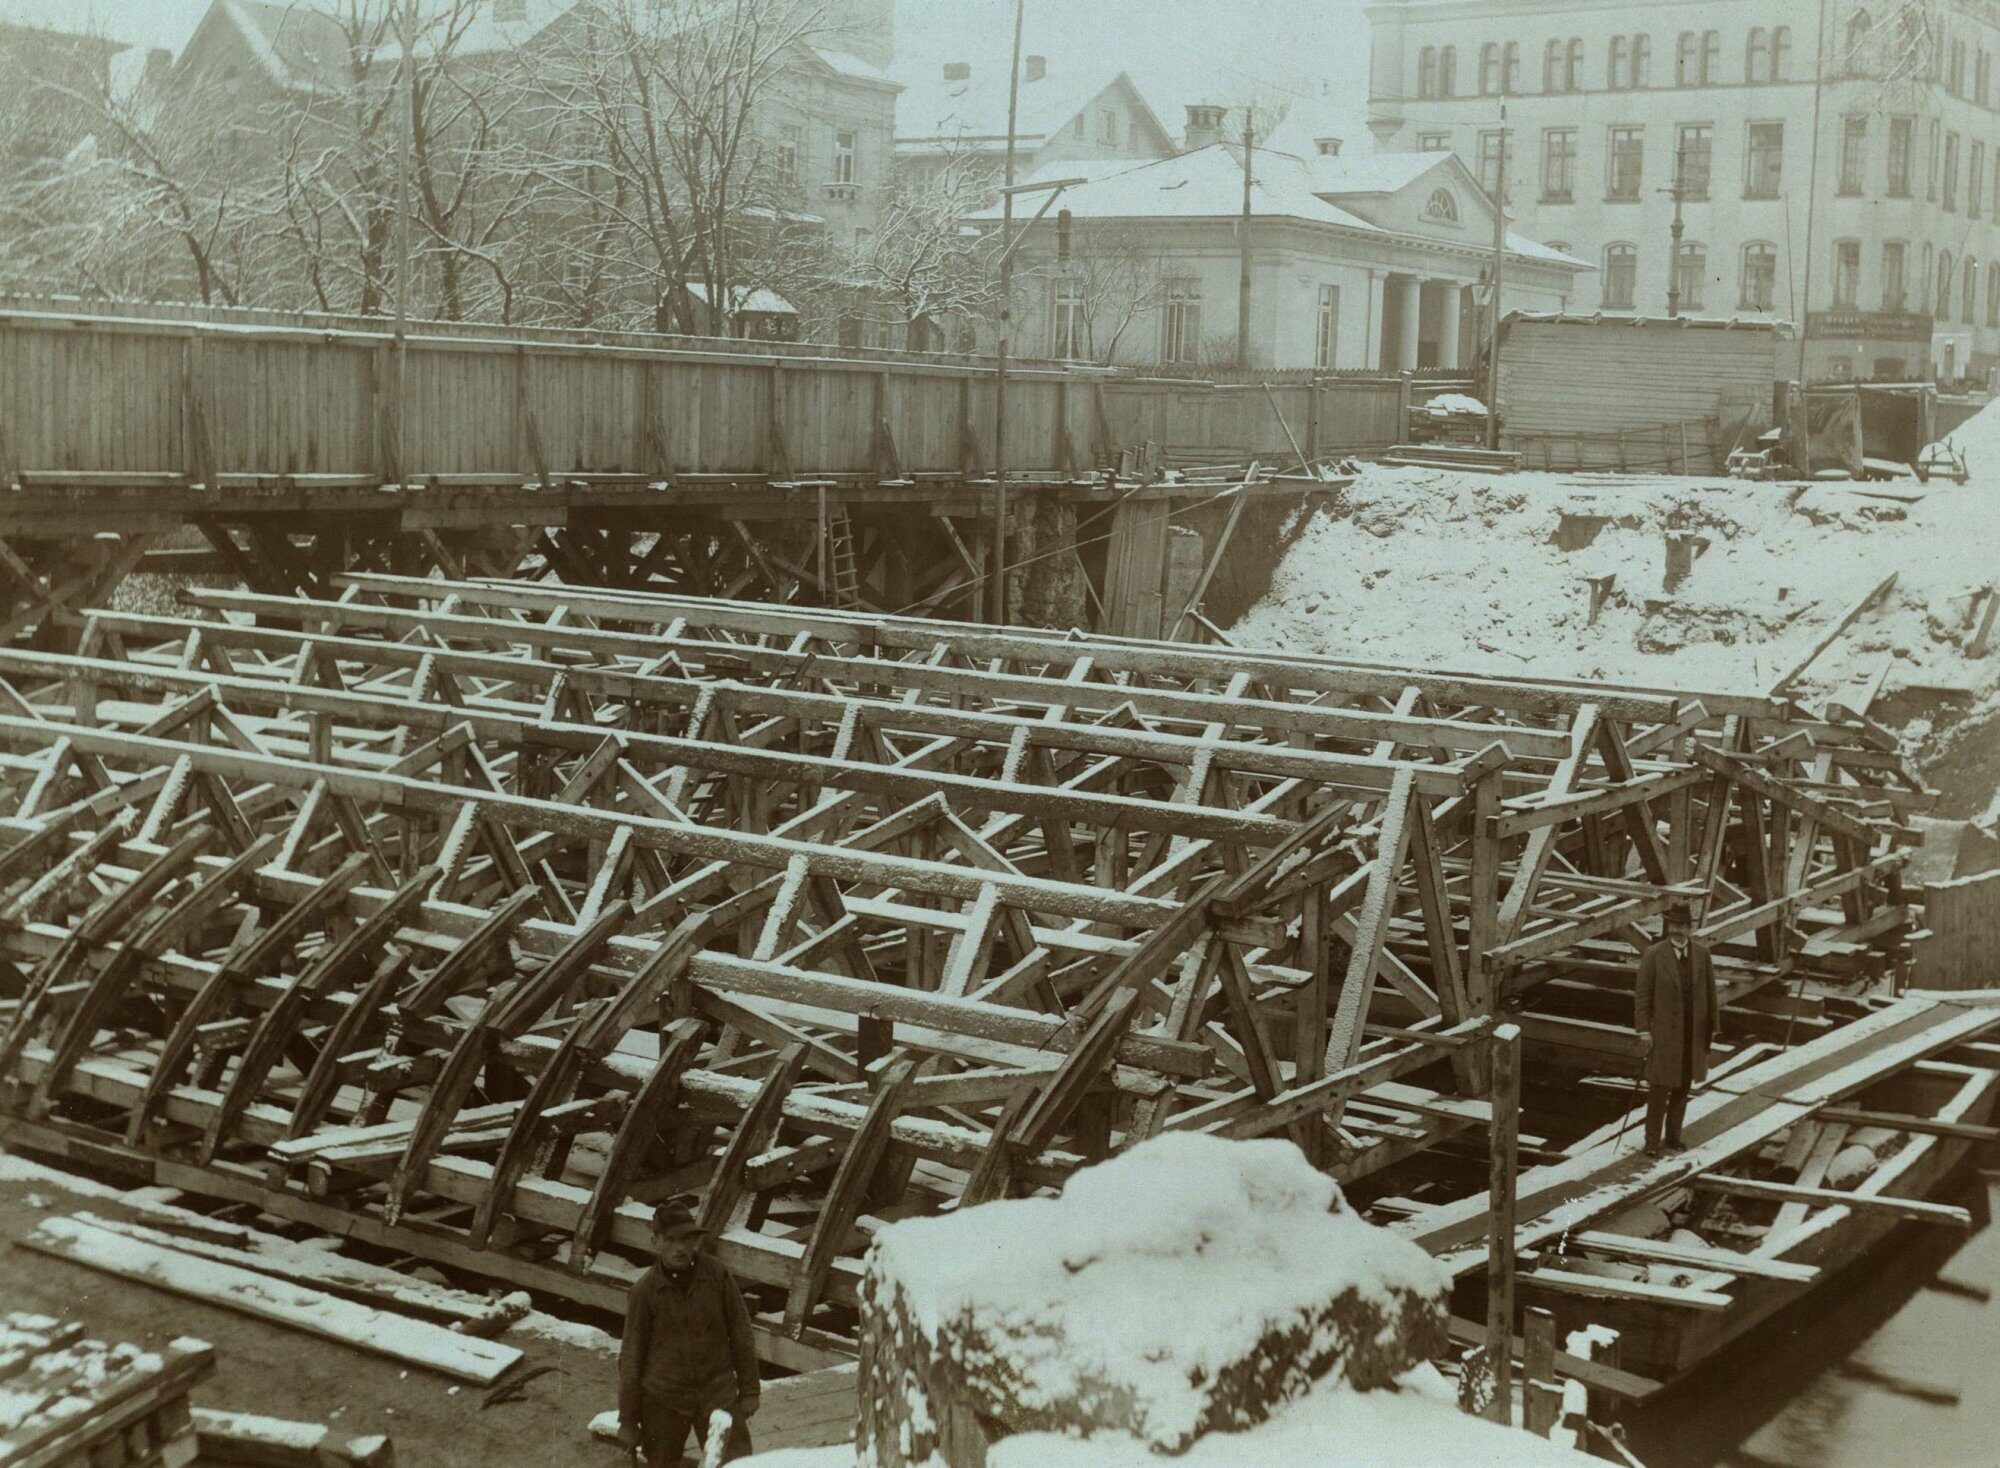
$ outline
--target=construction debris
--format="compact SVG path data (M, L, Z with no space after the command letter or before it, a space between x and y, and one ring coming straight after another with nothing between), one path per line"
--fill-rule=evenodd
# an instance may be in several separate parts
M0 1317L0 1462L15 1468L180 1468L197 1460L197 1442L188 1402L189 1389L213 1372L214 1352L204 1341L178 1339L158 1353L86 1338L81 1322L61 1323L49 1317L13 1312Z

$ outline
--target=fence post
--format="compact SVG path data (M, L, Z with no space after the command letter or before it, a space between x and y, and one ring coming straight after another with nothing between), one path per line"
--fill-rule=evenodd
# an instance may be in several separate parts
M1511 1420L1512 1338L1513 1334L1515 1210L1521 1029L1515 1024L1503 1024L1494 1031L1491 1041L1489 1195L1489 1254L1487 1274L1487 1347L1492 1393L1485 1412L1489 1419L1504 1423Z

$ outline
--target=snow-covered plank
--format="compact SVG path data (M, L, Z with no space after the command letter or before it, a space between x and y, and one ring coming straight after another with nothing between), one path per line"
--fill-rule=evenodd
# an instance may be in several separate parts
M426 1322L378 1310L301 1285L136 1238L67 1217L49 1217L21 1242L27 1248L139 1283L146 1284L475 1383L490 1384L521 1360L522 1353L513 1347L457 1333Z

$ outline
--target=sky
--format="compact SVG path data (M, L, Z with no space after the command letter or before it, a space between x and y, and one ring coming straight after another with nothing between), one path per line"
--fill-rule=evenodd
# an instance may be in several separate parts
M1191 100L1238 103L1249 90L1264 104L1306 104L1338 117L1360 119L1367 88L1367 32L1361 0L1027 0L1023 52L1047 54L1055 67L1066 54L1117 56L1159 110L1169 130L1179 131L1181 105ZM896 0L899 64L939 65L948 60L987 61L1004 69L1011 40L1013 0ZM74 29L98 29L116 39L178 51L192 33L210 0L0 0L0 19Z

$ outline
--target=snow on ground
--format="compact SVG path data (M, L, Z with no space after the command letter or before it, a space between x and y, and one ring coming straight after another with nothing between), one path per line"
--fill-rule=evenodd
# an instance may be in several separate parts
M1970 484L1756 483L1723 478L1591 476L1539 471L1496 476L1428 468L1366 467L1347 495L1347 514L1321 513L1305 528L1276 570L1269 594L1229 631L1238 643L1353 658L1518 675L1610 680L1698 690L1766 692L1855 602L1893 570L1899 581L1886 600L1835 641L1791 691L1811 708L1889 662L1885 689L1969 688L1980 713L2000 711L2000 649L1978 661L1963 654L1976 594L2000 581L2000 403L1952 434L1973 470ZM1709 542L1685 580L1670 594L1663 591L1667 531L1686 530ZM1555 540L1564 513L1609 519L1587 547L1564 551ZM1590 624L1591 577L1615 576L1614 593ZM1920 723L1904 731L1915 749L1931 731Z

